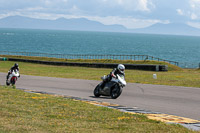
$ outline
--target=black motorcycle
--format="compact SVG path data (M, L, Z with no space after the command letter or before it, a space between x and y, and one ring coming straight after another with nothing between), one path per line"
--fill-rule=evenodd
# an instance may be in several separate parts
M97 85L95 89L94 90L94 96L96 97L100 97L101 95L104 96L111 96L112 99L116 99L117 98L121 95L123 87L127 86L126 85L126 82L124 76L124 75L117 74L115 79L113 76L111 80L112 81L106 82L108 83L103 84L103 81ZM103 80L104 80L106 76L104 74L104 77L100 78Z

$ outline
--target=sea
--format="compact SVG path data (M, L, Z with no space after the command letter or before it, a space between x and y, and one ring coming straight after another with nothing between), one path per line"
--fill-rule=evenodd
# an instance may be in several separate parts
M169 35L145 34L126 33L108 32L99 32L81 31L47 30L25 29L6 29L2 28L4 29L0 29L0 51L21 52L36 52L40 53L63 54L97 54L104 55L108 54L119 55L148 55L167 60L176 61L183 65L181 67L195 68L199 67L200 63L200 36L191 36Z

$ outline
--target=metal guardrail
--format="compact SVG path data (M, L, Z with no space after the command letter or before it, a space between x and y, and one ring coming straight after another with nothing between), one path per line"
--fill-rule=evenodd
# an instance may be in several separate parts
M0 55L8 55L25 56L42 57L58 58L67 59L103 59L120 60L147 60L160 61L167 62L171 64L173 64L179 66L179 63L175 61L165 60L160 58L152 57L154 56L142 55L110 55L112 54L108 55L86 54L54 54L44 53L28 52L16 52L4 51L0 51Z

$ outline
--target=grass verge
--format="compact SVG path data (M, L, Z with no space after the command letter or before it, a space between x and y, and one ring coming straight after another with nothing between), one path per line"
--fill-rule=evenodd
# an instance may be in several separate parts
M192 87L196 87L200 88L200 69L181 69L179 70L173 70L166 72L154 72L150 71L132 70L126 70L126 81L129 82L134 83L153 84L166 85L179 86ZM45 65L28 63L20 62L18 62L20 69L21 74L29 75L42 76L56 77L63 78L83 79L94 80L100 80L100 76L107 75L113 69L94 68L80 67L60 66ZM0 72L4 72L6 73L15 62L5 61L0 61ZM157 79L153 79L153 74L157 74Z
M42 94L37 94L27 93L21 90L17 90L9 87L0 86L0 132L2 133L35 132L39 133L52 132L102 132L110 133L127 132L148 132L155 133L159 132L186 133L193 132L179 125L171 124L165 124L165 123L148 119L143 115L133 115L125 113L115 110L103 107L100 107L69 99L65 99L61 97L57 97L49 95Z
M138 61L137 59L137 61L131 60L120 60L104 59L70 59L54 58L41 57L29 56L23 56L7 55L2 55L3 57L12 58L26 59L33 60L50 61L64 62L85 63L109 63L126 64L151 64L164 65L168 65L168 69L169 71L174 70L181 70L181 68L177 66L170 64L166 62L159 61L158 63L158 61L142 60Z

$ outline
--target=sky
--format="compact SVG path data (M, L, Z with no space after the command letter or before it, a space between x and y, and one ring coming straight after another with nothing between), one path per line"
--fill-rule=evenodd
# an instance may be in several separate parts
M67 18L85 18L91 20L95 20L107 25L115 24L119 24L124 26L129 29L142 28L147 27L153 24L158 23L168 24L169 23L184 23L197 28L200 28L200 0L0 0L0 18L17 15L41 19L47 19L54 20L62 17Z

